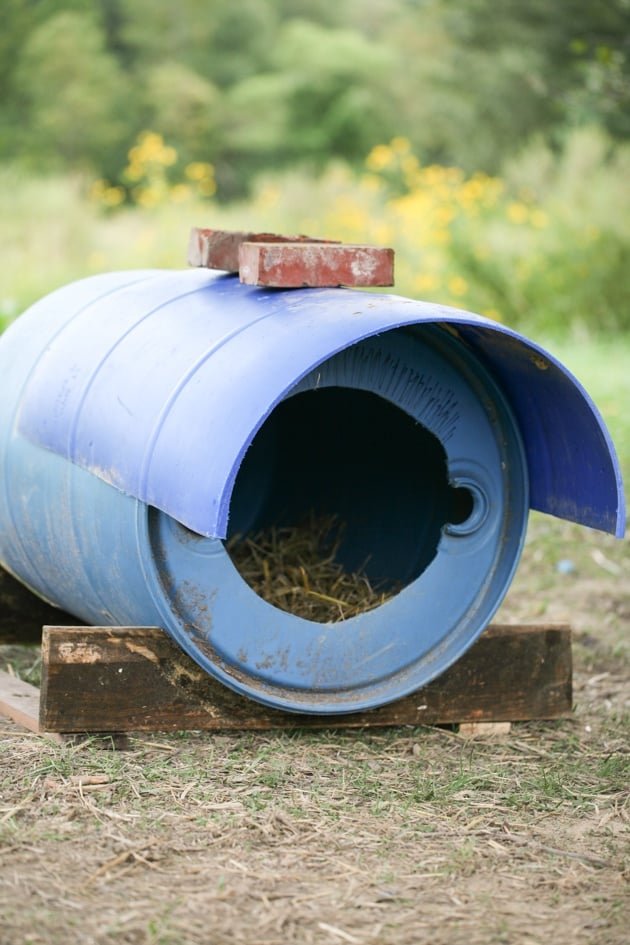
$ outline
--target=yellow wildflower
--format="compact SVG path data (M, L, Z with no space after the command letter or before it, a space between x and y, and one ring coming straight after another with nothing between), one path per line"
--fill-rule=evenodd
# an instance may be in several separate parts
M454 296L459 297L465 295L468 289L468 283L460 276L456 275L449 278L447 285L448 289Z
M361 183L365 190L371 193L376 193L383 189L383 180L374 173L367 173L362 175L361 179Z
M177 203L181 203L190 199L192 195L192 191L189 185L180 183L173 186L170 191L169 196L172 202Z
M390 145L392 151L399 155L407 154L411 149L411 143L405 136L396 136L391 140Z
M452 207L442 205L437 208L435 214L436 222L443 227L447 226L453 219L455 215L455 212Z
M192 181L201 181L207 179L211 179L214 175L214 167L211 163L205 162L190 162L185 169L185 176Z
M102 179L98 179L91 184L89 191L89 195L90 199L96 200L100 200L108 186L108 182Z
M115 207L120 205L125 199L125 190L119 186L111 186L106 188L102 195L102 200L105 205L109 207Z
M417 157L412 154L408 154L402 159L401 164L402 170L408 178L416 173L419 167L419 163Z
M393 161L393 153L391 148L386 145L376 145L367 157L365 162L368 169L376 172L384 170Z
M449 243L451 238L448 229L440 228L435 230L432 235L433 242L439 245L445 245Z
M146 161L150 161L158 158L164 147L164 141L162 135L149 131L143 131L138 137L139 144L130 150L129 156L132 161L134 158Z
M538 228L544 228L548 225L549 221L548 215L544 211L540 209L536 209L532 211L530 218L532 225Z
M414 288L420 291L430 291L436 289L439 285L439 281L435 275L430 273L425 272L415 277L413 283Z
M521 202L513 201L508 204L506 211L508 219L513 223L521 225L529 219L529 211L526 205Z
M124 176L131 181L137 181L141 180L145 173L145 166L141 159L134 157L130 162L124 171Z
M216 182L212 179L204 179L198 182L197 187L198 192L203 196L207 196L208 197L213 196L216 192L217 187Z
M160 201L160 195L156 188L148 187L136 187L132 192L135 201L141 206L147 208L155 207Z
M164 146L157 156L157 160L165 166L171 166L176 163L178 155L176 149L171 146Z

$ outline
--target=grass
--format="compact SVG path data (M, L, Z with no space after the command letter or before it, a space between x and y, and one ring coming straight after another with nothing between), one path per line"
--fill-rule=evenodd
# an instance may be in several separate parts
M606 422L614 442L618 454L626 485L626 496L630 500L630 424L628 409L630 401L630 340L624 336L613 338L594 338L587 335L580 338L566 337L555 342L548 342L548 347L575 375L582 383L596 403Z
M623 823L626 755L620 730L602 708L593 721L599 728L597 739L583 737L581 721L517 726L509 738L484 743L466 742L447 730L418 729L357 733L303 733L207 737L200 733L133 738L127 752L105 752L92 743L54 747L20 735L5 735L0 765L3 805L0 814L0 840L14 872L0 874L0 899L12 930L26 934L30 924L46 942L149 942L158 931L169 943L233 942L279 943L288 939L304 941L415 942L425 935L435 943L487 942L501 924L509 941L523 941L534 909L540 930L567 929L579 940L609 945L623 942L623 844L613 825ZM2 893L11 891L11 876L21 876L22 889L41 891L18 910ZM584 937L594 916L601 928ZM489 895L494 903L490 913L482 902ZM211 938L204 925L212 913Z

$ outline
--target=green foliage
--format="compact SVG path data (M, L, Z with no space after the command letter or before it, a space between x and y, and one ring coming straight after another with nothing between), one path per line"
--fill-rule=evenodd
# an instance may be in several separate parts
M374 144L404 135L424 163L454 164L469 173L479 170L493 174L534 135L541 133L557 148L570 128L598 124L617 140L630 135L630 69L627 40L630 29L630 8L625 0L560 0L556 3L482 0L425 0L420 4L396 0L317 0L179 0L96 0L88 5L82 0L5 0L0 41L0 160L20 160L41 170L90 168L96 177L117 178L133 141L147 127L164 137L185 161L211 161L216 166L220 200L247 193L259 173L298 163L319 170L338 157L358 165Z
M332 30L304 20L290 21L281 32L274 61L277 71L285 77L288 114L288 129L299 144L299 150L304 156L321 158L333 154L356 160L362 158L370 147L382 139L389 126L389 98L386 91L388 73L395 68L395 60L390 50L354 31L337 29Z
M508 218L486 220L483 236L486 252L478 253L467 229L458 236L453 254L465 278L469 278L479 291L494 293L501 314L511 325L528 325L532 330L549 332L562 325L575 331L581 324L592 331L630 331L630 195L627 184L630 173L630 147L613 145L600 130L583 128L568 135L563 150L557 154L541 143L532 145L505 169L506 189L513 199L506 209Z
M90 259L98 226L98 212L85 201L79 179L68 177L41 179L30 177L12 167L0 167L0 256L2 260L3 276L0 291L0 331L27 306L48 292L90 271Z
M146 117L145 125L149 128L158 128L166 140L176 142L180 157L185 161L197 160L199 155L204 155L206 160L213 159L219 151L220 131L222 120L222 102L217 86L177 61L164 61L148 69L144 86L143 113Z
M54 15L32 31L21 52L15 75L29 119L28 130L24 133L23 144L31 162L37 166L77 167L82 166L115 167L120 148L128 132L127 114L129 110L124 79L116 60L105 48L105 37L99 24L91 14L67 11Z
M318 180L299 172L262 180L247 208L249 221L264 228L276 224L289 231L302 232L350 241L393 245L396 251L396 288L401 294L469 309L534 333L630 331L630 196L627 185L630 168L630 147L616 146L598 129L579 129L568 136L564 149L557 154L543 144L533 144L508 166L503 178L479 173L468 175L460 168L421 164L407 140L400 137L372 149L359 176L343 165L332 166Z
M537 132L543 132L557 142L566 128L584 124L601 124L613 137L627 138L630 128L627 109L630 102L630 61L627 42L630 31L630 8L625 0L559 0L553 4L542 0L504 0L499 5L491 0L470 0L456 4L443 3L442 18L453 40L448 51L449 58L456 57L445 81L452 97L459 99L463 118L461 139L451 130L450 141L469 141L473 165L496 171L505 156Z
M143 236L141 253L135 242L148 225L144 216L128 213L133 204L152 217L152 227L188 227L206 221L211 197L213 222L232 221L245 228L280 229L392 245L397 251L397 287L400 292L479 311L537 332L565 329L629 330L630 213L628 203L630 66L628 60L630 9L626 0L560 1L425 0L421 3L379 0L216 0L210 5L200 0L97 0L89 5L82 0L6 0L0 42L0 155L10 192L3 196L5 219L12 222L26 198L57 210L50 224L58 242L37 271L10 270L23 238L11 222L4 259L8 272L2 292L4 317L66 278L113 264L184 264L183 253L170 255L170 237ZM36 176L27 182L16 167Z
M98 181L87 188L81 178L26 179L14 170L0 174L0 240L6 272L0 299L0 313L8 320L27 304L59 284L105 267L183 266L190 225L299 232L348 241L390 245L396 250L396 289L400 294L480 312L533 335L609 335L630 331L630 196L627 185L630 168L630 147L616 146L599 130L579 129L568 137L563 151L556 153L543 143L533 144L507 165L501 177L480 173L466 174L461 168L422 164L405 137L373 147L358 174L346 163L331 164L318 178L303 170L282 171L259 179L251 198L242 203L218 204L213 198L215 188L214 167L208 162L184 162L176 150L155 132L144 132L130 149L125 167L114 181ZM46 254L42 253L36 236L46 232Z
M548 345L577 377L593 397L604 417L609 428L617 451L626 485L626 495L630 498L630 417L628 406L630 402L630 345L628 337L601 337L597 339L587 335L572 339L566 338Z

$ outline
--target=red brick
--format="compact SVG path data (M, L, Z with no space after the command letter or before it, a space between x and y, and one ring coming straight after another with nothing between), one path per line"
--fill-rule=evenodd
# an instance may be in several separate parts
M239 272L239 247L244 242L285 243L336 243L336 241L330 241L304 236L288 236L269 233L260 233L241 231L229 231L199 228L191 228L187 260L189 265L232 272Z
M351 244L322 244L301 242L274 243L245 241L241 245L239 251L239 275L241 282L251 285L282 288L352 286L372 287L393 285L394 253L393 249Z

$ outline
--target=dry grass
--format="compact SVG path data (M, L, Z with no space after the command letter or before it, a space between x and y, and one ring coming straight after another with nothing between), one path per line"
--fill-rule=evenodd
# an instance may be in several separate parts
M630 573L630 545L535 515L524 559L500 619L569 619L576 628L575 716L562 722L514 725L511 734L486 741L467 740L445 729L401 728L382 731L216 735L192 732L131 738L127 750L108 750L100 740L57 745L0 722L0 942L4 945L348 945L539 945L551 941L588 945L626 945L628 921L630 741L628 737L629 690L625 644L630 624L627 590ZM37 649L0 647L0 663L22 674L36 673ZM554 562L572 557L574 571L557 573Z
M589 714L563 724L518 726L509 737L486 743L464 741L448 730L413 729L373 733L212 736L194 733L133 739L127 752L110 752L90 743L57 747L7 728L2 734L0 829L0 911L4 918L3 945L44 942L50 945L253 943L275 945L288 942L416 945L424 940L440 945L557 941L617 945L625 941L627 797L627 748L617 715L622 680L582 679L579 696Z
M337 558L344 531L344 524L334 515L316 516L312 514L297 526L272 527L248 537L234 536L227 544L227 549L242 576L258 595L278 608L313 621L324 622L335 622L346 619L379 606L398 590L390 587L386 590L370 582L364 571L365 565L354 573L347 572Z

